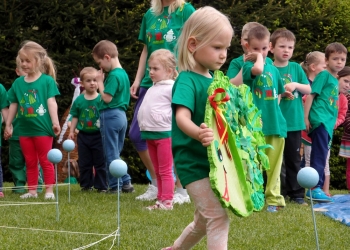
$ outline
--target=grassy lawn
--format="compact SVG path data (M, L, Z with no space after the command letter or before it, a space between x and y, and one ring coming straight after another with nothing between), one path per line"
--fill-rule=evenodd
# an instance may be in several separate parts
M56 206L52 204L44 205L12 206L2 206L8 202L22 202L18 194L12 194L10 190L5 190L5 198L0 200L1 209L0 230L0 249L75 249L103 239L106 235L96 235L101 234L109 235L117 229L117 195L95 193L82 193L78 185L72 185L71 202L68 204L68 186L59 186L59 200L60 220L56 222ZM286 209L273 214L264 211L256 213L247 218L240 218L229 212L231 220L229 238L229 249L316 249L312 217L310 207L287 203ZM127 250L160 249L166 246L170 246L188 223L192 221L194 208L193 204L175 205L173 211L148 211L143 208L154 203L137 201L134 199L148 188L144 185L135 185L136 192L132 194L120 194L120 242L119 249ZM316 220L319 238L320 249L347 249L350 244L350 228L340 223L330 219L318 212L316 216ZM109 249L114 241L112 236L88 249ZM201 250L206 248L206 239L203 239L194 249ZM35 202L45 202L41 193L38 199L29 200ZM339 194L346 192L334 190L331 194ZM32 229L52 230L52 231L30 230ZM117 249L117 239L113 249ZM78 232L80 233L70 233L61 231ZM11 186L8 182L4 186Z

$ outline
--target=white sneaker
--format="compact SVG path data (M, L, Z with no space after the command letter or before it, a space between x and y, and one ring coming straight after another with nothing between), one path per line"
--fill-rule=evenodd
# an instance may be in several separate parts
M139 196L136 197L136 200L149 201L157 199L158 189L157 187L151 184L148 187L147 191L143 194Z
M27 193L24 194L19 197L22 199L32 198L36 198L39 196L37 194Z
M173 204L180 204L180 205L185 203L189 203L191 202L190 199L189 195L187 195L185 196L179 193L175 192L173 198Z
M55 195L52 193L46 193L45 195L45 199L48 200L55 200Z

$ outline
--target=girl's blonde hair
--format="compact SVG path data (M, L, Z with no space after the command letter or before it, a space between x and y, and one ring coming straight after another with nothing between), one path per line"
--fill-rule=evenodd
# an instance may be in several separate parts
M178 75L178 73L176 69L176 61L175 57L173 53L166 49L158 49L151 54L148 60L148 62L155 59L155 60L159 60L158 61L166 70L171 69L173 70L173 74L171 77L171 79L175 80Z
M36 64L35 63L36 69L42 73L52 76L56 82L56 69L55 65L53 61L48 55L46 50L39 44L35 42L31 41L24 41L21 45L21 47L19 51L18 50L18 55L22 54L27 56L31 56L34 57Z
M196 51L197 50L207 45L225 29L229 28L233 35L233 30L228 17L223 14L217 10L211 7L207 6L199 9L193 13L185 23L181 34L179 37L177 45L178 59L178 66L179 72L184 71L193 70L196 64L193 54L196 52L191 53L188 49L188 42L190 37L194 38L201 43L196 47Z
M152 0L151 3L151 10L155 16L158 16L162 14L164 7L162 3L162 0ZM176 9L184 4L185 4L185 0L174 0L173 3L171 3L169 7L168 12L170 14L176 10Z
M316 64L316 65L320 63L325 60L325 54L322 52L318 51L314 51L309 53L308 53L305 58L305 60L301 63L300 64L303 69L305 72L307 76L310 74L309 68L311 64Z

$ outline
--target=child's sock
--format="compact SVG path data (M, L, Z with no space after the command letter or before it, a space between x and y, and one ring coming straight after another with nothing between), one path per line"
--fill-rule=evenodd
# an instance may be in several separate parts
M181 187L176 187L176 193L178 193L184 196L187 196L188 195L187 190Z
M156 187L157 187L157 179L152 179L151 182L152 185Z

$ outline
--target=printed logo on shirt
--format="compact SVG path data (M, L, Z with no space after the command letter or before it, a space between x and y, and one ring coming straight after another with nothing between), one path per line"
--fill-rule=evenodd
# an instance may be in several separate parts
M277 98L278 98L277 92L275 88L273 86L273 78L271 73L269 72L265 72L259 76L259 78L257 82L257 86L254 90L254 93L259 99L263 97L265 101L266 100L273 100Z
M99 128L95 125L99 125L99 122L97 123L98 116L97 118L96 114L97 108L94 106L89 106L88 108L84 109L81 115L80 114L79 122L83 130L96 130Z
M149 30L146 35L148 42L154 44L158 44L171 43L177 39L178 38L174 35L174 31L172 29L168 30L168 28L171 22L171 16L166 16L166 15L161 18L159 18L150 26Z
M47 111L44 107L42 103L40 103L40 99L38 94L38 90L34 89L30 89L27 93L24 93L19 103L20 107L20 115L23 116L28 117L32 117L43 116Z
M283 74L282 79L284 83L285 86L287 84L293 82L292 77L292 75L287 73L288 74ZM282 99L288 101L288 100L290 101L294 101L292 100L299 98L299 92L295 90L292 92L294 96L294 99L292 98L286 97L282 97Z

